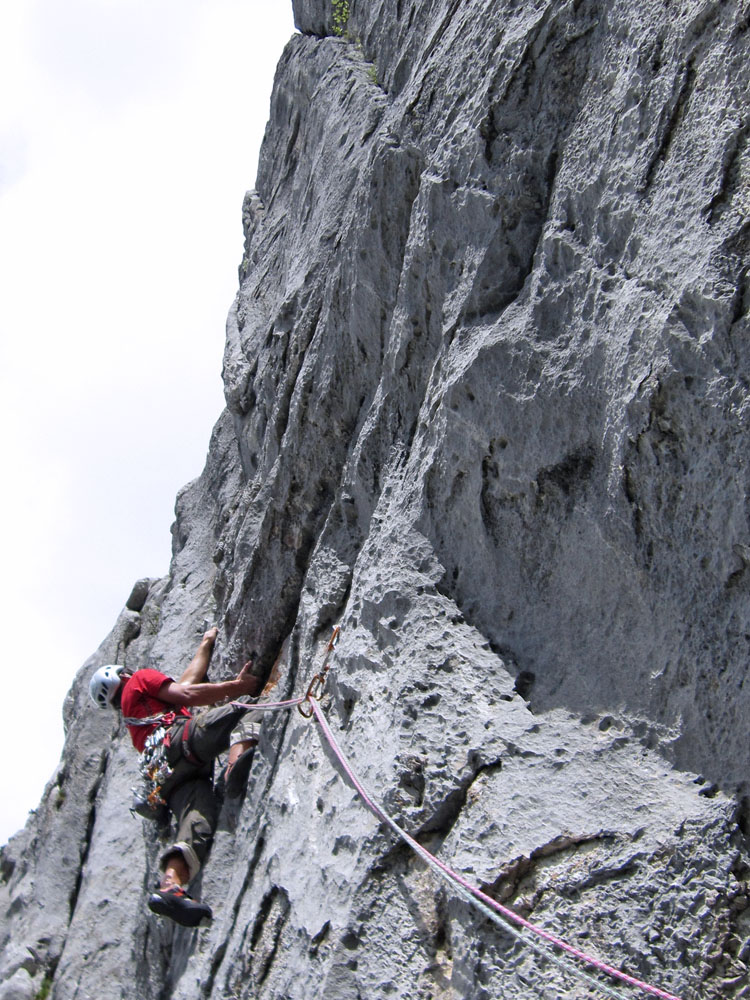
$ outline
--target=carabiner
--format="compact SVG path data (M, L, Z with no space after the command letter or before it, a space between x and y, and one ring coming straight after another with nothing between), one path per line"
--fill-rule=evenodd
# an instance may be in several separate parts
M322 671L315 674L311 680L304 698L302 702L297 706L298 710L303 717L307 719L311 718L313 714L312 707L310 703L312 699L321 701L323 696L326 679L330 666L328 662L328 655L334 650L338 640L341 627L337 626L333 630L332 635L327 647Z
M310 719L313 714L312 704L309 705L309 710L307 710L308 705L307 701L301 703L297 706L299 713L306 719Z
M320 701L323 696L323 689L325 681L324 675L317 673L312 678L307 691L303 702L297 707L304 718L309 718L313 715L312 708L307 712L303 711L303 705L313 699Z
M325 677L319 673L312 678L306 694L306 700L313 698L319 701L322 700Z

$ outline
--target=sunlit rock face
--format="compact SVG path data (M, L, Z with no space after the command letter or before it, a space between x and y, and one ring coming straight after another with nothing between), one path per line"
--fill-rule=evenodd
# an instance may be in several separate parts
M121 727L88 704L87 680L95 664L114 661L179 675L208 622L222 628L211 677L230 677L250 654L264 677L278 659L282 673L272 697L305 693L335 624L342 630L322 705L355 769L396 819L465 877L551 933L685 999L750 996L747 823L750 612L748 246L748 10L743 3L489 0L294 0L298 29L280 60L255 191L245 199L240 287L228 319L224 371L227 407L215 427L205 471L177 499L172 565L164 581L138 581L113 631L75 679L64 708L68 737L60 765L28 826L3 849L1 1000L68 1000L448 998L591 997L597 991L491 924L435 878L371 816L336 770L314 724L295 712L268 717L242 805L225 806L211 857L195 889L216 911L211 928L190 932L165 923L144 908L161 844L156 829L128 812L138 762Z

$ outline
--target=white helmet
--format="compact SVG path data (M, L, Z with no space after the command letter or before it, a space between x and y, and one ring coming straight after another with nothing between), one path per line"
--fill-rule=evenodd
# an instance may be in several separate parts
M106 708L111 705L116 692L121 682L120 673L124 669L124 665L106 665L97 669L91 679L89 689L92 700L99 708Z

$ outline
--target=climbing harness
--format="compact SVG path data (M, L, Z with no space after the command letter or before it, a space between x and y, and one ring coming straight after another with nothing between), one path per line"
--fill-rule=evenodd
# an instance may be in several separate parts
M182 726L181 737L181 752L183 757L193 764L199 766L205 763L193 753L189 746L190 728L192 722L192 718L187 718Z
M140 726L159 725L169 727L179 715L173 711L168 713L143 718L133 717L123 717L122 721L127 726Z

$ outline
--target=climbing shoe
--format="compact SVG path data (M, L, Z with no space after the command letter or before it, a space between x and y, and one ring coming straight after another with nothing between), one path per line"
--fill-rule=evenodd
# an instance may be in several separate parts
M182 888L173 887L168 889L158 889L149 896L148 905L149 909L153 912L171 919L182 926L191 927L197 927L204 920L211 920L212 912L208 905L194 900Z
M257 740L253 745L243 752L228 772L226 766L222 772L222 776L225 794L227 798L237 798L243 793L253 759Z

